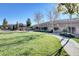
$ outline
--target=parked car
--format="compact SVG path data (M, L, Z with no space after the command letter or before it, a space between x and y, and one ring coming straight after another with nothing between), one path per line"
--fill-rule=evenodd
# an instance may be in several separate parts
M70 38L75 38L75 35L70 33L62 32L61 31L60 35L63 36Z

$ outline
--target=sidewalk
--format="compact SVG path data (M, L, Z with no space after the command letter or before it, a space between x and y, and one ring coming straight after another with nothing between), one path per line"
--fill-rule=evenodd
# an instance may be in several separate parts
M70 39L70 40L64 48L67 53L71 56L79 56L79 43L75 42L74 40ZM66 37L61 43L62 45L65 44L68 39ZM54 36L60 39L61 41L62 37L60 36L51 34Z

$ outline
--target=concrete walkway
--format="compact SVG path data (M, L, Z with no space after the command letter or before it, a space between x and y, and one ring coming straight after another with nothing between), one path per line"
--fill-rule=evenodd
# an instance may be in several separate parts
M64 48L67 53L71 56L79 56L79 43L75 42L74 40L70 39L70 40ZM63 46L65 44L68 39L69 38L65 38L61 43ZM52 35L60 39L60 41L63 37L62 36L54 35Z

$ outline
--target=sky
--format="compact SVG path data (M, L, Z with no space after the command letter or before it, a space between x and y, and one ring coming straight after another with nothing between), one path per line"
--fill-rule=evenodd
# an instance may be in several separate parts
M47 15L50 10L55 10L55 8L57 4L53 3L3 3L1 4L0 2L0 26L2 23L4 18L6 18L9 24L16 24L17 20L19 23L24 23L25 24L28 18L30 18L32 23L32 25L36 24L34 20L34 14L40 12L44 15L43 21L46 22L44 21L48 21ZM68 17L66 14L63 18L62 15L59 16L63 19L64 18L68 18Z

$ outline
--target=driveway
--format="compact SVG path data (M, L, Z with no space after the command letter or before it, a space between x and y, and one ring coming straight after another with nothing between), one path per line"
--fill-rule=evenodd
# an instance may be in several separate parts
M66 45L64 48L67 53L71 56L79 56L79 43L75 42L74 40L70 39L70 40ZM69 38L63 38L65 39L61 41L61 44L64 45L68 39ZM55 35L51 34L54 36L60 39L60 40L64 37L57 35Z

